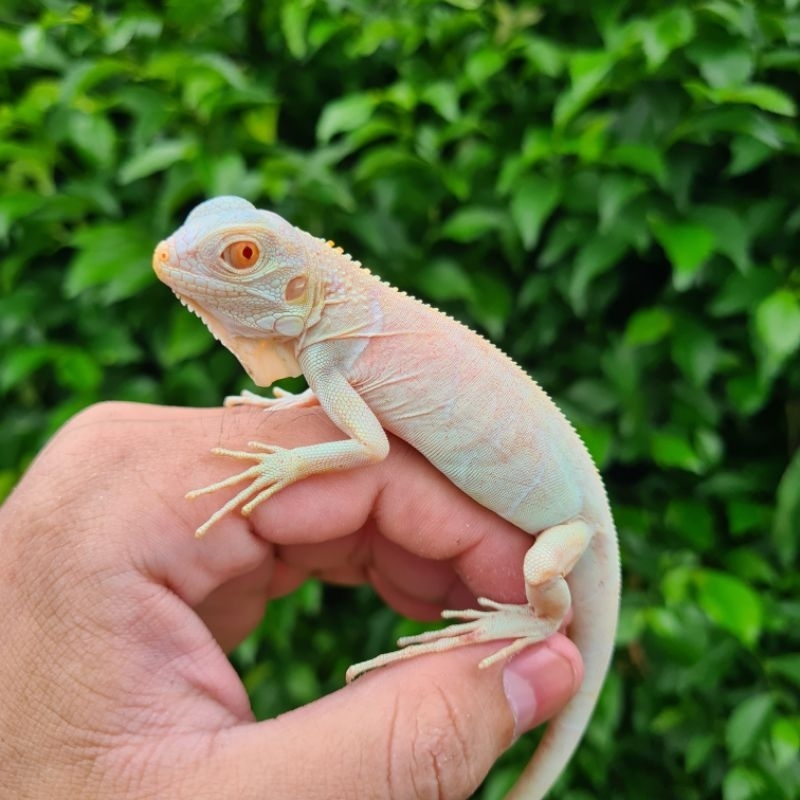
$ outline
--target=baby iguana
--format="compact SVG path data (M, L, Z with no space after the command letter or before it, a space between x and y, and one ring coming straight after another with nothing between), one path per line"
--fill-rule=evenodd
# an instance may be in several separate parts
M253 443L253 452L215 451L254 463L247 470L190 495L195 496L247 481L247 485L196 531L201 536L223 515L241 506L244 515L287 485L316 473L353 468L383 460L390 448L384 429L407 441L467 495L535 537L522 565L528 604L514 605L478 599L481 609L444 613L464 621L443 630L401 640L404 649L355 665L348 672L348 681L367 670L421 654L479 642L513 640L479 664L483 668L557 632L572 606L570 634L585 659L585 677L579 693L550 724L535 754L509 797L536 800L544 796L571 756L591 715L612 654L618 606L619 570L616 534L602 481L580 438L547 394L499 349L455 320L384 283L336 247L237 197L220 197L200 204L173 235L158 245L153 260L156 273L238 359L258 386L267 386L279 378L304 374L310 388L305 394L263 401L252 393L236 400L271 406L319 403L348 439L289 449Z

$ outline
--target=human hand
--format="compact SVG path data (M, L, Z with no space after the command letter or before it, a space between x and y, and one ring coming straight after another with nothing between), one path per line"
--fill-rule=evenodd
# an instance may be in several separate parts
M481 593L499 601L524 602L521 563L531 538L467 498L411 448L394 438L390 455L382 464L347 472L315 476L287 488L256 509L249 520L229 514L200 542L191 533L222 501L218 494L184 502L184 492L231 475L231 462L207 453L213 445L237 446L255 438L289 447L342 437L319 408L286 409L269 415L252 408L201 410L118 404L97 405L71 420L47 446L0 511L0 603L4 613L0 667L0 781L4 797L36 798L361 798L468 797L512 738L555 713L578 688L583 670L576 648L560 634L501 665L479 671L476 663L498 645L481 645L414 659L369 674L329 696L272 720L255 724L243 686L224 655L256 626L269 599L288 593L311 574L340 583L370 581L386 601L404 614L428 619L444 607L466 607Z

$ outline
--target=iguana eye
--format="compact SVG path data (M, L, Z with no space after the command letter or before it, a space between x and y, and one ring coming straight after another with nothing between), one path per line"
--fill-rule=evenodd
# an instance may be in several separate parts
M260 253L258 246L255 242L248 240L241 240L233 243L227 246L222 253L222 259L230 266L235 269L240 270L251 268L258 261Z

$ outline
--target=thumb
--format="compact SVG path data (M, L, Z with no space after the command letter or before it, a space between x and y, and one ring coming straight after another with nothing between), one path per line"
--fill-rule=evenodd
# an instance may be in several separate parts
M234 759L237 765L228 764L256 797L293 798L384 798L398 800L424 797L465 798L473 794L497 758L518 735L555 714L579 688L583 667L577 648L564 636L556 635L502 665L482 670L476 666L481 658L492 652L492 647L472 647L421 657L370 673L348 686L314 703L265 722L228 731L225 759Z

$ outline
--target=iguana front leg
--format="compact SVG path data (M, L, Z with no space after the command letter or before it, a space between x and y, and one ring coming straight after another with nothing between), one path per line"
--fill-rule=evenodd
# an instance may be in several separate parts
M276 408L282 403L289 405L315 405L314 398L322 405L331 420L350 437L346 440L321 443L289 449L270 444L249 441L250 451L215 448L212 453L246 461L254 461L253 465L242 472L203 488L189 492L186 496L191 499L247 481L248 485L228 501L196 530L195 535L200 538L223 516L241 506L241 514L248 515L258 505L282 489L297 481L318 473L346 470L383 460L388 453L389 445L386 435L375 415L342 375L332 370L326 370L315 386L311 375L307 376L312 387L302 394L276 398L275 405L258 402L252 404ZM245 403L253 402L246 396Z

